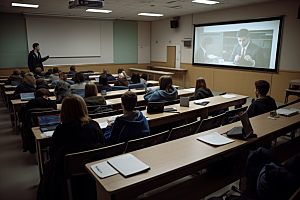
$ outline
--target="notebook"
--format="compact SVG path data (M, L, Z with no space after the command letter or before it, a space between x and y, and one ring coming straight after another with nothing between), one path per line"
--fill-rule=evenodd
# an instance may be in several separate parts
M295 110L282 109L278 109L276 112L277 114L282 115L288 117L298 114L299 114L299 112Z
M83 99L84 97L84 90L72 90L72 94L75 94L81 96Z
M20 93L21 101L28 101L35 98L35 93L33 92L29 93Z
M113 175L118 174L118 170L117 172L111 165L109 165L107 161L99 163L96 164L91 166L91 169L101 178L105 178Z
M203 142L213 145L218 146L233 142L235 141L233 140L223 136L216 132L214 132L214 133L207 135L199 137L197 139Z
M51 131L56 129L56 128L60 123L59 114L55 114L57 115L53 115L39 116L38 119L39 125L42 132Z
M125 177L126 177L137 174L138 173L146 171L150 169L150 167L135 157L131 154L124 154L126 155L119 156L108 160L107 162L115 169L119 172Z

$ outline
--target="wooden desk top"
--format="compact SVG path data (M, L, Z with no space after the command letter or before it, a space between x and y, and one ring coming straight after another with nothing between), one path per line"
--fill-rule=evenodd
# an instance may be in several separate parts
M285 89L285 91L289 92L300 93L300 90L295 90Z
M6 81L9 76L0 76L1 80L2 78L6 78Z
M21 101L21 99L17 99L15 100L11 100L11 102L13 105L22 104L28 103L28 101ZM56 100L56 98L57 97L53 96L48 97L51 99L49 100Z
M5 83L0 83L1 86L4 86Z
M244 140L234 139L235 142L220 146L214 146L201 142L196 139L197 137L207 135L216 132L222 134L234 127L242 125L240 121L235 123L224 126L204 132L168 142L132 152L130 153L146 164L150 166L151 170L131 177L125 178L121 175L117 174L107 178L101 179L91 170L91 165L102 162L111 158L109 158L86 164L86 168L96 181L101 184L108 193L113 193L150 181L169 175L169 174L178 172L188 167L194 166L213 158L242 147L247 144L254 142L261 139L265 136L283 128L299 123L300 119L300 114L290 117L281 117L275 120L267 119L269 112L250 119L254 132L259 137L255 138L251 138L246 141ZM300 103L287 107L288 108L300 108Z
M8 95L13 95L15 91L5 91L5 94ZM48 90L52 93L54 93L54 89L50 89Z
M289 84L293 85L297 85L300 86L300 80L298 79L294 80L289 81Z
M129 68L129 70L140 72L142 72L146 74L162 75L172 75L175 74L171 72L167 72L159 71L149 70L134 68Z
M183 69L173 68L168 67L154 66L148 66L149 68L156 69L160 69L167 70L171 71L180 72L186 73L188 70L187 69Z

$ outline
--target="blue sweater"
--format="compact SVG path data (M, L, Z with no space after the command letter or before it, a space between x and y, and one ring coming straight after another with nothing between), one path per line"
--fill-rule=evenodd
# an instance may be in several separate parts
M167 93L166 91L157 89L153 91L149 91L145 96L144 94L144 99L148 101L149 102L157 102L172 101L177 99L177 93L178 95L177 89L172 86L172 88L175 90L171 93Z
M105 142L106 146L128 141L131 140L140 138L151 135L150 134L150 132L147 120L145 116L143 116L142 112L138 111L135 111L135 112L121 116L122 117L117 117L112 127L108 126L104 134Z

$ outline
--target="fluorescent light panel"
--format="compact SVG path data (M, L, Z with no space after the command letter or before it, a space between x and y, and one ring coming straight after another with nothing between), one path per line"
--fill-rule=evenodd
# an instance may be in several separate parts
M196 3L208 4L211 5L219 3L218 1L206 0L194 0L191 2Z
M137 15L144 16L152 16L156 17L165 16L163 14L149 13L140 13Z
M111 10L107 10L95 9L87 9L86 12L95 12L104 13L108 13L113 12Z
M29 4L15 3L10 4L13 6L20 7L34 8L38 8L40 6L38 5Z

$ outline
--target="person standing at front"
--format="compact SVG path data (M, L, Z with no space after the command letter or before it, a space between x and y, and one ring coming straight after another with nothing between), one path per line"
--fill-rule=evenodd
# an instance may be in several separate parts
M34 73L36 68L40 67L42 70L43 72L44 70L42 62L46 61L49 57L49 55L45 57L42 58L40 52L40 48L38 43L34 43L33 46L33 50L29 53L28 60L28 65L30 72L32 72Z

